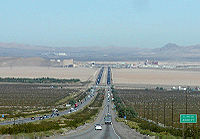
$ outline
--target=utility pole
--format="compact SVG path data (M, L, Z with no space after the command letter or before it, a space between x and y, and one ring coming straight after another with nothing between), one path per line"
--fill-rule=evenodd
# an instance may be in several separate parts
M149 114L150 116L149 111L149 101L148 103L148 109L147 113L148 111L147 115L148 113L147 119L149 119Z
M145 117L145 101L144 104L144 108L143 106L144 110L144 119Z
M174 100L173 99L175 98L172 98L172 108L171 106L172 114L172 128L173 126L173 121L174 123L173 118L174 111L172 110L174 110L173 106ZM174 97L174 96L173 95L173 97Z
M186 99L185 97L186 101L186 108L185 106L186 110L186 115L188 113L187 110L188 105L187 107L188 103L187 102L188 99L187 94L187 89L186 91L186 96L185 94Z
M156 115L157 120L156 118L157 121L157 125L158 124L159 112L159 103L157 98L157 104Z
M165 113L166 103L164 101L164 127L165 125Z
M186 115L188 113L188 109L187 111L188 107L188 101L187 103L188 99L188 95L187 97L188 89L186 89L186 93L185 98L186 96L185 100L186 98L186 107L185 105L186 111ZM187 130L187 123L185 125Z
M153 122L153 116L154 112L153 111L153 101L152 103L152 115L151 119Z
M159 109L159 105L157 108L157 123L158 125L159 113L158 115Z
M142 116L142 102L140 102L139 107L139 116L143 117Z

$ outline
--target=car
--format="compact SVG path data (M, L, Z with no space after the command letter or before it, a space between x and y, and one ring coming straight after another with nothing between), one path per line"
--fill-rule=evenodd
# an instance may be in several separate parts
M35 120L35 117L31 117L31 120Z
M75 108L74 111L75 112L79 109Z
M39 120L43 120L45 118L43 117L39 117Z
M96 124L95 126L95 130L102 130L102 125L100 124Z
M70 112L73 112L74 110L74 108L72 108L71 107Z

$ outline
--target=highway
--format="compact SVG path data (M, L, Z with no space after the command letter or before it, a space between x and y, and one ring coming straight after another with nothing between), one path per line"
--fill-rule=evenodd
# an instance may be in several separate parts
M111 104L110 100L108 103L108 91L106 91L105 97L103 105L103 109L99 114L98 118L95 121L94 126L92 123L89 128L77 133L78 132L76 132L71 135L70 135L63 137L57 137L60 139L81 139L99 139L118 139L120 138L116 133L114 129L112 124L110 125L105 124L104 122L104 118L106 114L111 113ZM101 124L102 126L102 130L95 130L95 124Z
M110 68L108 68L106 81L107 85L105 87L105 96L103 104L103 108L101 112L99 114L97 118L93 124L88 127L89 128L82 130L84 131L79 131L63 137L58 137L56 138L63 139L83 139L116 139L120 139L120 137L115 131L113 124L109 125L104 123L104 119L105 115L110 114L112 109L111 98L110 99L111 90L110 86L111 82L111 76L110 72L111 72ZM101 124L102 126L102 130L95 130L95 124Z
M38 116L37 118L36 116L34 120L30 120L32 119L30 118L17 119L12 121L8 121L0 122L0 125L5 125L20 124L34 122L40 120L40 117L42 116ZM91 102L91 100L93 100L97 94L95 90L94 92L90 94L91 97L86 96L83 100L83 103L79 105L78 104L77 110L79 110L83 108L85 106ZM101 81L104 70L104 68L103 66L100 70L96 80L94 90L96 86L97 85L101 82ZM69 114L70 110L71 109L67 109L67 110L59 112L59 116L60 116L64 115ZM48 116L50 117L45 119L54 118L49 115L46 116ZM56 117L58 116L53 116Z
M134 130L128 127L127 125L119 123L115 121L116 115L112 108L111 97L110 97L112 93L111 89L112 79L111 73L111 69L112 68L108 67L107 74L106 82L107 84L108 85L104 86L106 92L103 104L103 108L98 115L97 119L90 125L80 130L75 130L75 132L71 133L68 134L70 135L56 137L56 138L61 139L104 139L122 139L120 138L127 139L149 139L149 137L138 133ZM112 123L111 125L107 124L104 123L104 118L108 113L111 114L112 118ZM101 124L102 126L102 130L95 130L95 124Z

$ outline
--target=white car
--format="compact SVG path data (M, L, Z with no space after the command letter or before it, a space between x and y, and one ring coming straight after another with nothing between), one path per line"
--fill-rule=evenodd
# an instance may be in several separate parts
M102 130L102 125L98 124L95 125L95 130Z

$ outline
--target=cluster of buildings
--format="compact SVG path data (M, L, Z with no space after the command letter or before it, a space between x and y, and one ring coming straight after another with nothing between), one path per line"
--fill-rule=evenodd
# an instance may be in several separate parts
M53 66L66 67L75 67L76 66L73 59L50 59L50 64Z
M145 60L144 65L158 65L158 61L150 60Z
M176 87L174 86L170 89L173 90L184 91L188 90L193 91L200 91L200 88L198 87L193 88L189 87L184 87L180 86Z
M108 66L112 68L159 68L160 66L158 62L159 61L151 61L147 60L143 62L136 62L138 63L134 62L135 63L131 62L97 62L93 61L89 62L85 62L83 65L83 62L81 66L83 67L98 68L104 66Z

